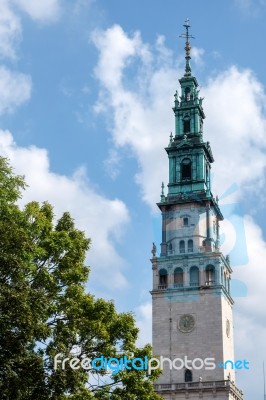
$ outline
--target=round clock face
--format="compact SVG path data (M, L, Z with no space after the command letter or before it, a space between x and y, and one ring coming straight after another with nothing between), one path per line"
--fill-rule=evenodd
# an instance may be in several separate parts
M226 323L226 332L228 338L230 335L230 322L227 318Z
M195 319L192 315L188 314L183 314L179 319L178 324L178 328L181 332L185 332L186 333L190 332L194 329L195 325Z

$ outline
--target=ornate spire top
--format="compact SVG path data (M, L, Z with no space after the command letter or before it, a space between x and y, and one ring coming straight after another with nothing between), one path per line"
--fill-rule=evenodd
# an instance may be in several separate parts
M179 37L184 38L186 41L185 52L186 50L186 63L185 72L185 76L191 76L191 75L190 58L191 60L190 53L191 47L189 39L193 38L194 40L194 36L192 36L189 32L190 27L189 20L188 18L187 18L184 25L183 24L184 28L185 26L186 32L180 35Z

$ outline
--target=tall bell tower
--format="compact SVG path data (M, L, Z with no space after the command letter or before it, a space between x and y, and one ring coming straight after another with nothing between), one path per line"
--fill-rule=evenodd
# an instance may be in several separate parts
M225 257L220 250L219 226L223 216L216 198L212 195L210 174L211 166L214 161L210 143L205 141L203 135L203 123L205 116L199 91L197 79L192 75L190 64L190 27L188 19L184 24L185 32L181 37L185 38L186 63L184 76L180 79L181 93L176 92L174 98L175 134L170 136L170 140L166 150L169 161L169 174L168 193L164 194L164 184L162 184L161 200L158 204L162 215L162 241L159 257L154 246L152 259L153 281L152 297L153 311L153 354L163 358L163 372L156 384L156 390L167 400L191 399L242 400L242 392L237 388L235 381L232 307L234 303L230 293L231 268L229 257Z

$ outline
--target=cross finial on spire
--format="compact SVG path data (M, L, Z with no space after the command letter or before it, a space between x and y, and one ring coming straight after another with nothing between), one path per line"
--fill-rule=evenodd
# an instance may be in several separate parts
M180 37L186 39L186 44L185 48L186 54L186 63L185 74L186 76L190 76L191 74L191 69L189 61L191 60L190 53L191 48L189 39L193 38L194 40L194 36L193 36L189 33L190 25L189 20L187 17L183 26L184 26L186 30L187 31L179 36Z

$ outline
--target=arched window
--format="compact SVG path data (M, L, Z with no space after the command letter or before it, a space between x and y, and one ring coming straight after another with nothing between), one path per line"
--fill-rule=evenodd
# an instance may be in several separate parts
M189 224L189 218L187 217L183 217L183 226L188 226Z
M183 121L183 130L184 134L189 133L190 133L190 119L189 117L185 117Z
M191 92L189 87L186 87L185 90L185 97L186 101L190 101L191 96Z
M194 266L190 268L190 286L196 287L199 286L199 271L198 267Z
M168 246L168 250L169 254L172 254L173 248L172 244L171 242Z
M185 374L185 382L192 382L192 371L188 369L186 369Z
M183 240L182 239L179 243L179 249L180 253L185 253L185 241Z
M183 287L183 269L178 267L174 271L174 287Z
M191 180L191 175L192 170L191 165L191 160L188 158L186 158L182 161L181 166L181 172L182 180Z
M188 241L188 252L193 252L193 241L194 240L190 239Z
M159 274L159 289L163 289L167 287L168 283L168 277L167 270L165 269L160 269Z
M210 286L215 284L215 269L213 265L208 265L206 268L206 285L209 285Z

